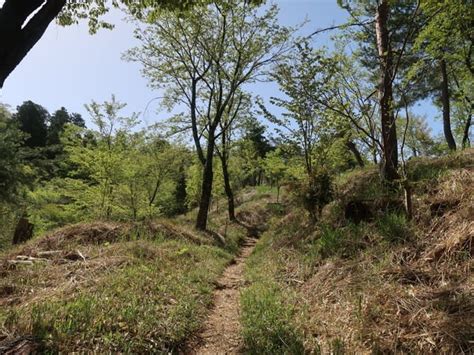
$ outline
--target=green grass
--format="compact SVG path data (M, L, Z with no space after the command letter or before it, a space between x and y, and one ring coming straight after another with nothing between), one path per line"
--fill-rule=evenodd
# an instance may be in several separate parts
M129 241L121 240L101 245L83 245L71 244L71 249L80 248L90 261L68 266L40 264L16 270L0 282L0 292L5 285L14 285L19 299L24 298L27 302L13 303L0 309L0 328L15 336L30 335L39 340L43 347L42 351L51 353L96 351L103 353L115 352L134 353L167 352L176 351L191 334L198 330L212 301L212 293L216 281L232 258L232 254L218 246L193 244L184 240L170 240L160 234L155 237L142 235L140 239ZM229 232L236 241L239 234L243 237L241 229L230 227ZM69 287L68 278L78 282L77 287Z
M293 321L295 314L298 310L295 304L297 300L294 292L289 292L288 288L278 280L279 268L282 264L282 256L272 249L273 237L271 233L264 233L253 253L246 262L245 278L251 284L243 290L240 301L241 311L242 333L247 353L252 354L303 354L304 350L302 333Z
M252 354L304 354L304 347L302 341L302 336L292 323L294 308L288 301L282 290L277 283L271 282L269 283L255 283L246 289L241 296L243 337L246 345L247 353Z
M376 227L380 235L387 241L391 243L405 242L411 237L412 233L405 215L401 214L393 213L388 213L378 219L376 223Z

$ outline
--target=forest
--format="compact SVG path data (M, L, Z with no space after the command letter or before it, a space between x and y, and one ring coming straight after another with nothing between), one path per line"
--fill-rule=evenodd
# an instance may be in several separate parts
M122 54L122 60L137 65L151 92L157 93L162 118L145 122L140 112L129 113L126 96L85 102L82 114L62 106L60 91L52 93L58 102L55 112L28 98L16 107L0 101L0 354L72 353L293 354L424 353L469 354L474 352L474 161L472 118L474 103L474 8L472 0L334 0L348 20L325 28L306 21L292 27L283 23L278 1L240 0L178 0L133 1L5 0L0 6L0 88L4 92L25 59L52 22L67 27L86 22L91 35L122 26L108 21L109 11L120 11L134 27L135 45ZM276 89L261 93L261 83L271 84ZM316 39L326 35L330 43L323 47Z

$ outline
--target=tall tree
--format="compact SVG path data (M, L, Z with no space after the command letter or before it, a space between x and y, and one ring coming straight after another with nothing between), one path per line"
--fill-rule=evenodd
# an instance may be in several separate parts
M23 156L21 151L21 147L25 138L25 134L18 129L18 123L11 119L11 114L5 106L0 105L0 184L0 202L9 201L14 197L19 187L24 180L25 174Z
M278 133L283 141L296 147L300 151L308 180L309 184L318 168L322 163L324 154L320 154L330 146L326 144L335 132L336 121L321 103L320 98L327 89L327 84L334 73L335 67L330 59L324 56L322 51L314 50L307 41L297 43L295 52L290 58L278 66L272 76L279 86L285 97L271 97L270 103L284 110L279 116L272 114L262 103L260 106L266 118L276 125Z
M232 103L239 101L239 92L242 86L254 81L263 74L263 70L273 63L287 51L290 30L277 24L277 6L271 6L260 14L250 3L234 0L230 1L216 1L208 7L196 9L184 17L173 14L161 15L144 31L137 32L137 37L142 41L143 45L128 52L128 58L142 63L144 73L149 79L153 87L166 89L165 102L170 108L183 103L188 107L188 116L179 114L177 122L179 131L191 131L199 160L203 165L201 192L196 227L202 230L206 229L213 183L213 163L217 141L232 126L233 118L225 121L225 117L236 117L235 111L240 110L240 106Z
M423 15L426 20L415 41L415 47L424 54L418 64L418 70L426 73L429 66L434 67L437 74L437 80L432 80L432 84L435 89L433 93L442 107L443 129L444 136L450 150L456 150L456 143L452 130L452 110L453 100L472 101L472 95L468 89L472 84L474 76L474 67L472 63L474 47L474 9L472 1L464 1L450 0L442 1L426 0L421 3L421 8ZM469 118L466 122L469 131L470 122Z
M383 178L390 181L398 178L398 144L396 130L396 112L401 105L395 98L401 84L401 74L413 60L409 54L416 34L418 30L418 23L420 19L420 1L413 0L401 2L386 0L373 1L369 0L339 0L339 4L348 10L353 17L363 24L362 29L355 32L355 37L359 42L359 56L363 65L374 70L373 81L377 83L378 103L380 114L381 140L382 154L381 170ZM368 21L360 21L361 17L370 20L373 25L368 25Z
M63 107L61 107L61 108L53 113L49 121L48 133L47 142L49 145L58 144L60 143L60 134L64 131L65 125L70 123L80 127L85 127L85 122L81 115L77 113L68 114L70 113Z
M398 163L398 151L395 118L393 108L393 71L394 61L389 32L388 21L390 9L390 5L388 0L381 0L377 6L376 10L375 23L378 53L380 61L380 79L378 90L382 133L383 149L384 153L382 167L382 172L385 178L390 181L395 179L399 176L397 171Z
M18 122L19 129L28 135L25 141L25 145L31 148L44 147L47 143L47 124L49 120L49 112L43 107L30 101L25 101L23 104L17 107L17 112L13 115L13 119Z
M268 153L274 149L265 135L266 131L266 126L261 123L254 115L248 115L243 121L240 126L242 138L238 142L238 154L242 159L240 168L244 175L243 185L248 184L252 186L260 185L262 183L263 175L263 170L262 163L267 153Z

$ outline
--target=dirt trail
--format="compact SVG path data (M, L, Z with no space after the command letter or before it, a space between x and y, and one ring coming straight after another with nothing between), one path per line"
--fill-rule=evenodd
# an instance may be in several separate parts
M240 334L240 308L239 304L240 290L244 282L244 264L245 260L251 253L256 243L256 239L248 237L244 242L240 255L235 260L225 271L218 281L216 289L214 293L214 305L196 341L189 345L187 353L194 354L238 354L242 347L242 340Z

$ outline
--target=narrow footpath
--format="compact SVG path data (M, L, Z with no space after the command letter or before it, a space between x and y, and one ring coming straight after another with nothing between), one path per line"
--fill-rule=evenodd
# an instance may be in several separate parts
M214 304L207 319L203 325L202 331L198 335L197 339L193 341L193 345L189 344L186 353L193 354L210 354L214 355L219 354L238 354L242 348L243 343L240 333L240 307L239 303L241 286L243 288L244 280L244 267L246 258L250 255L255 246L257 240L251 237L247 237L244 242L240 254L235 260L225 271L217 283L217 287L214 293Z

